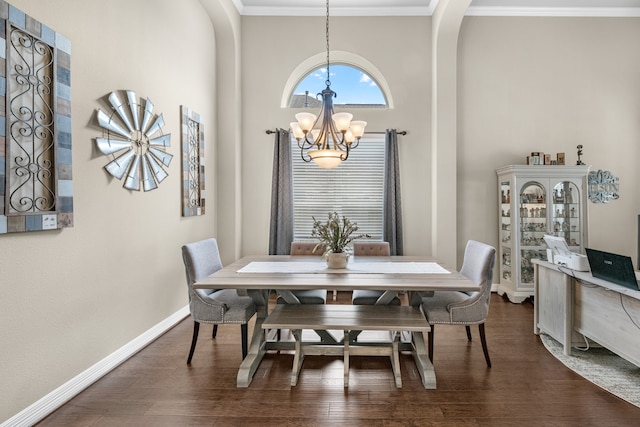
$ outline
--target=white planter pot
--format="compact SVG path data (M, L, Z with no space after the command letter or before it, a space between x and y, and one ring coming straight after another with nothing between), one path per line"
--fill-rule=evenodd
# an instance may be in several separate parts
M349 255L346 253L330 253L326 255L326 259L328 268L337 269L343 269L347 267Z

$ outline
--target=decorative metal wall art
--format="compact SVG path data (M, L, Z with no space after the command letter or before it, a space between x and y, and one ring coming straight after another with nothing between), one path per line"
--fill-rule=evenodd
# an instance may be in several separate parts
M203 215L205 212L205 200L204 191L205 187L204 144L204 127L201 120L200 115L187 107L181 105L182 161L183 186L182 191L182 213L184 217Z
M70 60L71 56L71 45L68 39L4 1L0 0L0 39L2 43L0 75L0 96L4 104L0 109L0 211L0 234L65 228L73 226L73 185L72 181Z
M608 203L619 198L619 178L613 175L611 172L599 170L589 172L588 177L588 198L594 203Z
M144 101L138 99L135 92L129 89L121 93L117 91L111 92L107 98L112 112L107 113L98 108L96 112L97 121L106 133L106 137L95 138L99 151L113 159L105 167L108 173L120 180L127 175L123 185L126 189L139 191L141 187L146 191L154 190L169 174L162 168L169 166L173 156L164 150L170 146L170 134L162 135L162 128L165 124L162 114L156 116L153 111L154 105L148 98Z

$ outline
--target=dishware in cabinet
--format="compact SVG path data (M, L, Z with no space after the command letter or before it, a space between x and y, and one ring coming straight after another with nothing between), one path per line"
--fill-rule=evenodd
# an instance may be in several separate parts
M532 259L546 260L546 245L543 238L545 234L549 234L564 237L572 252L583 253L587 242L587 198L586 187L589 166L525 165L510 165L497 169L499 196L499 278L498 293L502 295L506 294L511 302L520 303L534 294L534 271Z

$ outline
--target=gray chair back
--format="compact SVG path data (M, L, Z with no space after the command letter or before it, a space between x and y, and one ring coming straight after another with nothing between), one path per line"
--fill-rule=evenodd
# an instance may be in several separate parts
M461 274L469 279L475 284L481 287L480 291L474 292L468 292L469 298L462 304L458 307L454 304L449 308L452 318L456 318L455 310L464 310L464 315L462 316L465 320L476 319L485 319L488 315L494 264L496 257L496 250L492 246L473 240L469 240L465 249L463 264L460 271Z
M209 298L209 297L217 291L213 289L193 289L193 284L197 281L221 269L222 265L216 240L217 239L211 238L192 243L186 244L182 247L182 253L185 269L188 288L189 302L190 311L195 320L204 322L217 321L222 321L226 307L225 305Z

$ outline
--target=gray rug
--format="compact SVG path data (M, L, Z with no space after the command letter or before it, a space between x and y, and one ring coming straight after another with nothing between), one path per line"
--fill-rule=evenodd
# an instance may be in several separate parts
M640 407L640 368L604 348L590 348L587 352L572 348L572 356L566 356L561 345L548 335L540 334L541 339L547 350L569 368L591 382L635 406Z

